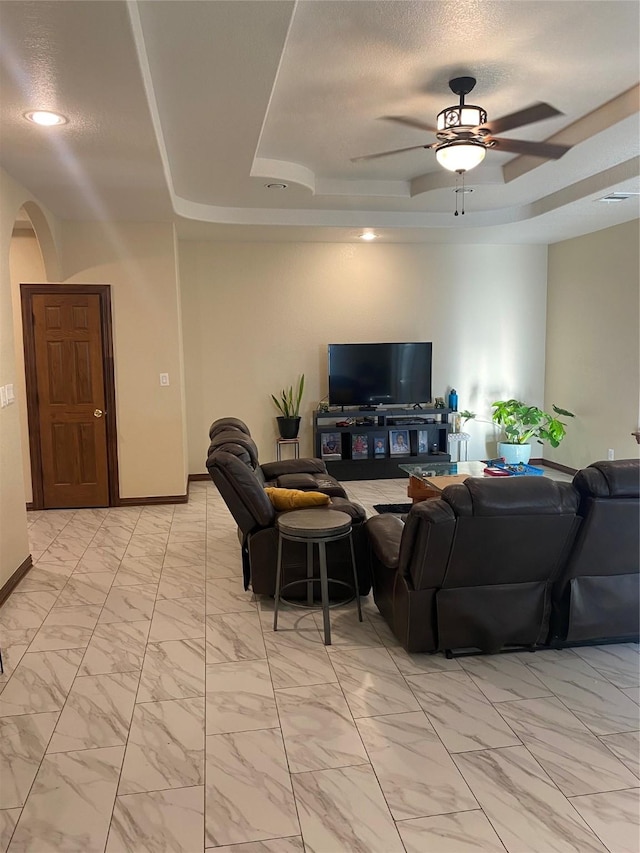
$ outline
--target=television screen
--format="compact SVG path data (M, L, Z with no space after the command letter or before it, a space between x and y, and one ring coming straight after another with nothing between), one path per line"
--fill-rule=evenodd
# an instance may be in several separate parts
M408 405L431 400L432 342L410 342L406 343L375 343L329 344L329 404L347 406Z

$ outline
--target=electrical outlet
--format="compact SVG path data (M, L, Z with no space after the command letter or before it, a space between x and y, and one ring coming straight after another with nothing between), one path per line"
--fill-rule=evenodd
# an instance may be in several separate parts
M169 386L170 382L169 381L169 374L167 373L161 373L160 376L160 385L163 386Z
M614 453L614 449L608 449L608 457L607 457L610 461L614 460L615 455Z

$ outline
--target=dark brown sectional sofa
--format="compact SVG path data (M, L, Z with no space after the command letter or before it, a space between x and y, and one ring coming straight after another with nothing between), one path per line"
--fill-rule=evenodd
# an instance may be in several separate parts
M638 638L639 630L640 494L640 463L637 459L614 462L598 462L577 473L572 483L560 483L544 477L472 478L444 490L441 498L416 504L403 522L395 516L383 515L369 519L366 525L370 543L374 596L378 608L405 649L411 652L465 650L493 652L512 646L531 647Z

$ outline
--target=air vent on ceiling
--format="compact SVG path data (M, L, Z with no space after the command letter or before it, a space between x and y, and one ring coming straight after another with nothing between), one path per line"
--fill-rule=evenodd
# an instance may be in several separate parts
M634 196L638 195L638 193L632 192L614 192L597 200L606 203L619 202L624 201Z

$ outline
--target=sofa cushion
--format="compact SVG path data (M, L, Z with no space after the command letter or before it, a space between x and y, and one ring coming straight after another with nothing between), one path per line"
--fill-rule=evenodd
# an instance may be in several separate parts
M251 437L237 430L228 430L214 434L209 447L209 454L221 450L232 454L236 456L247 465L253 469L258 468L258 450L256 445Z
M264 489L275 508L280 511L284 510L320 506L327 506L330 502L330 498L328 495L314 491L306 491L295 489L289 489L273 487L267 487Z
M248 427L244 422L237 418L231 417L227 417L216 420L212 423L209 432L210 440L218 433L233 430L239 431L250 437L250 431Z
M614 462L604 461L596 462L578 472L573 481L574 485L583 496L622 498L638 498L640 494L640 466L638 460L632 459Z
M267 480L275 480L281 476L300 473L315 474L326 474L326 468L325 464L321 459L311 458L306 458L302 459L289 459L265 463L261 466L263 470L264 475Z
M578 496L571 484L554 481L545 477L512 477L491 479L487 478L469 478L462 484L449 486L443 491L442 499L449 504L458 517L483 517L528 516L576 514L578 506Z
M337 480L329 475L323 474L295 473L297 474L285 474L278 477L276 481L268 484L281 488L298 489L306 491L321 491L330 496L345 497L346 493Z
M312 474L304 473L299 473L295 474L286 474L277 478L276 483L278 488L288 489L309 490L315 490L316 484L315 478Z

